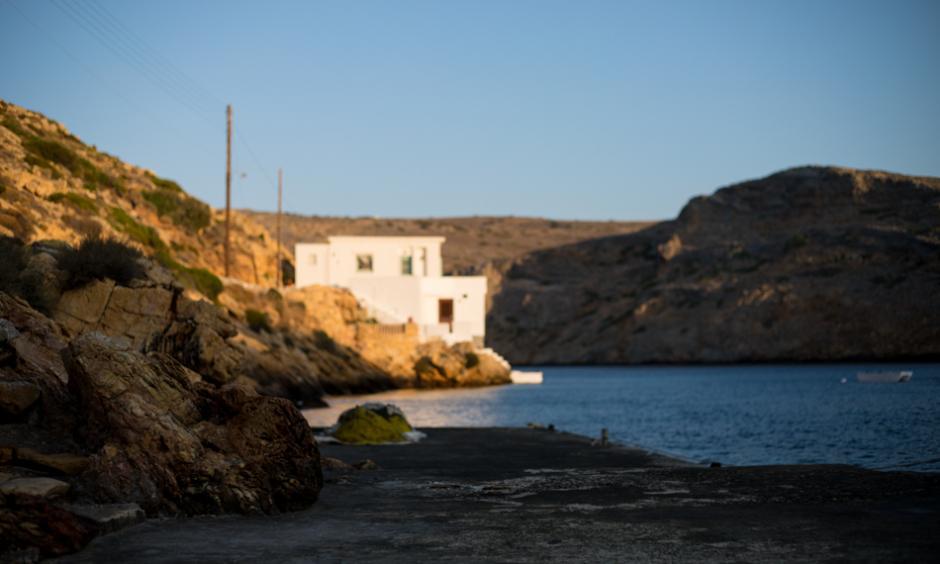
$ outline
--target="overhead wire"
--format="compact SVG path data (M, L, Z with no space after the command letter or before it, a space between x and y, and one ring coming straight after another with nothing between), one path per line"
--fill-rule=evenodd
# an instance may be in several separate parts
M17 6L15 0L6 0L9 5L31 26L48 40L49 44L54 45L80 69L91 77L98 83L109 85L108 92L120 99L140 114L152 119L162 127L167 127L179 136L185 135L176 126L155 114L151 108L141 103L128 95L101 74L93 67L89 65L63 44L47 29L38 23ZM209 155L209 149L203 145L197 145L199 149Z
M207 119L204 109L200 109L196 103L178 93L176 89L169 85L166 80L124 47L106 30L98 23L84 13L73 4L62 0L52 0L52 4L61 12L87 32L99 43L115 56L133 68L164 93L212 125L212 121Z
M132 29L126 25L109 10L96 0L84 0L83 5L88 7L103 23L119 35L123 33L125 37L125 43L137 52L156 69L165 72L170 80L179 86L195 99L203 101L206 107L217 108L224 106L224 103L207 90L203 86L164 57L145 40Z
M89 0L79 3L66 0L52 0L53 6L84 30L113 55L121 60L145 78L167 96L190 111L211 127L215 127L217 123L213 109L223 105L220 99L162 55L105 7L94 0ZM277 186L264 165L241 127L233 127L235 138L246 151L263 178L273 190Z

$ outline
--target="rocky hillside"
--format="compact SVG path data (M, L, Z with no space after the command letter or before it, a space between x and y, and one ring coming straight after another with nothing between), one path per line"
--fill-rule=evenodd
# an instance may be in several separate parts
M499 291L503 272L509 268L514 261L531 252L601 237L632 232L650 226L653 222L596 221L573 221L505 216L501 217L466 217L413 219L391 218L305 216L286 214L282 217L282 243L292 250L295 243L324 241L330 235L395 236L445 236L446 241L442 249L444 274L485 275L488 279L487 305L491 306L491 297ZM242 210L244 214L262 224L271 232L275 232L275 214Z
M151 171L127 163L85 144L62 125L39 114L0 100L0 235L14 236L28 242L40 240L60 240L72 245L91 233L117 237L157 258L188 286L214 298L220 289L218 278L223 272L224 213L190 196L174 181L160 177ZM232 220L231 246L232 252L231 277L255 284L273 285L276 279L276 249L267 229L236 211Z
M172 285L182 284L189 299L207 298L216 304L229 327L221 331L223 341L247 355L247 360L231 365L256 384L257 391L317 405L322 394L377 391L397 387L479 385L508 382L508 372L487 360L465 367L466 350L433 344L419 346L414 328L382 328L375 325L349 292L333 288L316 287L280 292L271 289L276 277L276 248L267 229L243 213L233 212L231 277L223 279L223 213L189 196L178 184L139 167L127 164L83 143L61 125L37 113L0 101L0 238L13 237L30 245L28 265L8 282L29 289L30 304L56 317L70 335L139 323L133 331L155 331L167 323L175 305ZM62 273L51 257L89 237L114 238L142 251L170 272L169 280L160 280L165 288L151 296L132 295L125 312L111 298L128 294L112 281L93 281L74 289L62 288ZM438 377L420 377L429 362L442 369ZM139 350L145 343L137 333L129 335ZM67 290L81 294L77 299L62 293ZM289 248L283 254L290 260Z
M531 253L509 269L489 314L488 341L514 363L653 363L938 358L940 349L940 179L827 167L802 167L725 188L710 196L691 199L677 218L636 232Z

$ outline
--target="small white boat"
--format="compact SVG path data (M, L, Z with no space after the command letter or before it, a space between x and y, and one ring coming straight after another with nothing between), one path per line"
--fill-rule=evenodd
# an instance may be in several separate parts
M913 376L913 371L884 371L880 372L857 372L857 381L864 383L901 383L908 382Z
M543 373L539 371L527 371L511 370L510 376L513 384L541 384L543 381Z

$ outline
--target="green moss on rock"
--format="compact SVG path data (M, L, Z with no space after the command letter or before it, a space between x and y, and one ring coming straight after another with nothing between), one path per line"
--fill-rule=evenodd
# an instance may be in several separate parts
M408 442L405 434L414 430L398 409L393 406L366 404L346 411L341 415L332 436L344 443L357 444L373 444L403 442Z

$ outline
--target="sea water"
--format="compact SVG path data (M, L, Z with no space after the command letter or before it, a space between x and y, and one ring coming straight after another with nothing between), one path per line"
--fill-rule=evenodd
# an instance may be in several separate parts
M595 437L606 427L612 441L669 454L694 462L715 461L732 465L815 463L845 463L871 468L940 472L940 364L909 364L891 365L854 364L631 367L524 367L545 372L542 385L514 385L472 389L424 391L398 391L379 394L327 398L331 408L304 411L312 426L330 426L342 410L366 401L390 402L400 406L415 427L462 426L523 426L529 423L552 424L558 429ZM857 371L914 370L913 380L902 384L868 384L856 382Z

